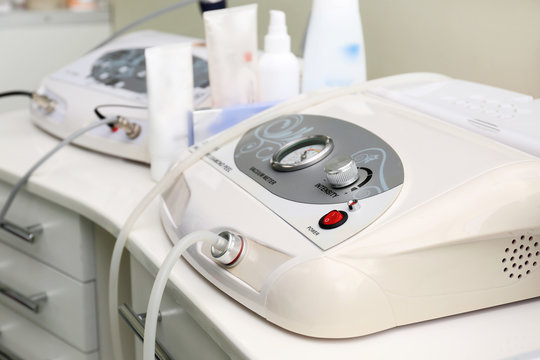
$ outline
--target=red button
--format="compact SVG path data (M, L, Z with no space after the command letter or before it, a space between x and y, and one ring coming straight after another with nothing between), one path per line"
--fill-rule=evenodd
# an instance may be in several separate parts
M332 229L340 226L346 222L348 218L348 217L347 213L343 211L333 210L323 216L319 221L319 226L323 229Z
M343 215L338 211L334 210L325 215L323 222L326 225L333 225L339 222L343 219Z

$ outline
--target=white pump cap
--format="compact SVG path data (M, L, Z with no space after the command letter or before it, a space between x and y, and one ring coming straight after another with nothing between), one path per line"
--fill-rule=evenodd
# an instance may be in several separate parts
M264 51L269 53L282 52L290 52L290 37L287 33L286 19L284 11L274 10L270 10L270 21L267 34L264 39Z

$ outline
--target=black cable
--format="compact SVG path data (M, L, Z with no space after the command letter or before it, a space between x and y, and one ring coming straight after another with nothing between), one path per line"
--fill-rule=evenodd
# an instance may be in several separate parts
M121 107L126 108L143 109L147 109L147 107L141 106L132 105L116 104L101 104L103 105L99 105L94 108L94 112L99 119L103 120L108 118L100 112L99 109L105 107ZM115 128L115 124L113 123L109 123L108 125L113 131Z
M126 108L143 109L147 109L147 107L143 106L134 105L116 104L103 104L95 107L94 111L97 117L102 120L106 118L106 116L102 114L99 110L100 108L107 107L119 107Z
M17 96L26 96L32 98L32 96L35 94L32 92L19 90L15 90L13 91L9 91L0 93L0 97Z

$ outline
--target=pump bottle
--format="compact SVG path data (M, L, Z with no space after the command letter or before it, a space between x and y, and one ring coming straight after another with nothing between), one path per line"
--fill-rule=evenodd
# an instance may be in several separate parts
M298 60L290 50L290 37L287 33L286 21L284 12L276 10L270 10L270 22L267 34L264 39L264 54L260 57L259 64L259 94L261 102L269 102L285 100L296 96L299 92L299 67Z

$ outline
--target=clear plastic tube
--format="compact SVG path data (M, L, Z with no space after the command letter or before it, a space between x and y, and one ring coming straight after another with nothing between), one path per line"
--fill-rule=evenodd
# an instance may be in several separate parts
M152 288L146 314L144 334L143 356L143 360L155 360L155 345L158 317L160 305L165 287L167 283L171 271L181 255L187 248L196 243L202 241L212 244L216 241L218 235L208 231L198 231L189 234L180 239L173 247L160 267Z
M354 89L346 88L332 91L315 92L308 95L302 95L292 100L282 103L259 114L213 137L207 142L202 144L186 158L185 153L181 154L181 159L173 166L163 179L152 188L139 203L128 217L117 238L111 259L108 294L109 298L109 322L114 360L120 360L124 359L120 341L119 319L118 314L118 283L121 257L129 235L133 226L142 213L153 200L171 186L185 170L209 152L241 135L250 129L279 116L286 114L293 113L331 98L352 92Z

